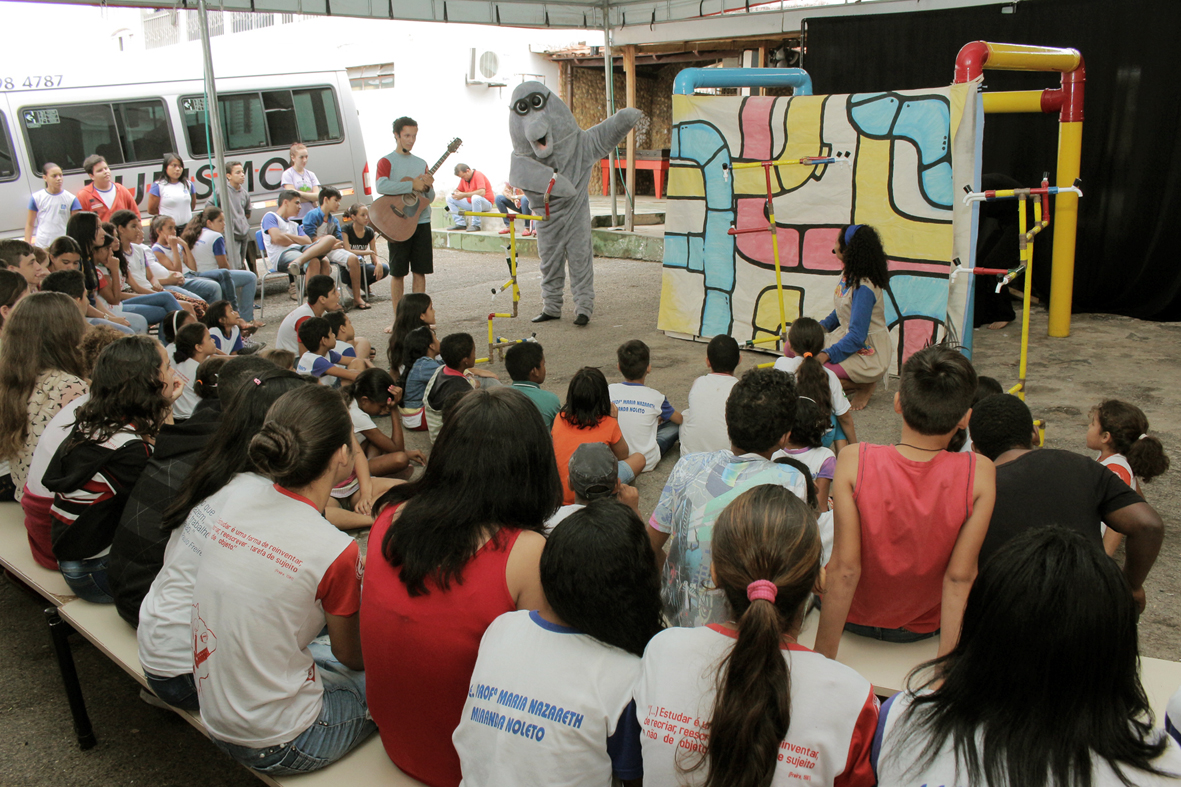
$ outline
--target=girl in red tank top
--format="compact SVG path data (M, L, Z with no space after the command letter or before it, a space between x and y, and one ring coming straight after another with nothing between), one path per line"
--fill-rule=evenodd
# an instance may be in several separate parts
M361 635L366 668L368 705L390 759L407 774L434 787L454 787L461 781L460 763L451 741L469 691L469 684L483 632L498 615L517 609L538 609L542 597L538 569L545 522L558 507L562 492L551 441L536 407L518 391L502 388L475 392L464 397L444 423L420 481L392 488L378 503L384 506L371 532L369 543L381 550L370 554L364 580L361 607Z

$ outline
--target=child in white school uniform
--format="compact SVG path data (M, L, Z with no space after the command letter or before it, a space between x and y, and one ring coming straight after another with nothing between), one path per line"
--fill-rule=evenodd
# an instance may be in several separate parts
M208 328L203 323L194 323L185 326L178 331L175 341L175 348L170 357L170 361L174 376L183 382L183 390L179 397L173 404L173 417L177 420L189 419L200 400L195 388L198 369L201 363L215 353L216 349Z
M800 317L793 322L788 333L788 342L792 355L777 359L774 368L794 375L799 395L808 397L816 402L825 418L829 419L830 425L824 434L822 444L838 453L849 443L857 442L851 407L838 376L815 358L824 349L825 333L819 322L808 317Z
M389 416L395 408L401 392L387 371L377 368L371 368L360 373L349 390L350 412L354 426L354 432L368 460L370 475L375 476L393 476L410 479L412 461L424 467L427 458L419 451L405 449L400 417L391 418L391 435L387 435L378 427L372 418Z
M725 334L713 337L707 347L706 360L710 373L694 380L688 398L688 406L682 413L683 419L679 432L682 455L729 449L730 445L725 416L725 405L730 392L738 381L734 374L741 358L737 341Z
M325 312L324 316L332 329L336 339L336 344L333 349L341 356L342 362L346 365L354 359L359 358L369 360L372 353L370 342L366 339L357 337L355 329L347 312L343 310Z
M301 344L307 349L297 362L296 371L302 374L309 374L318 377L320 384L338 388L342 382L350 383L367 367L368 361L355 358L347 362L334 350L336 339L327 320L322 317L312 317L307 319L300 325L298 333Z
M642 341L630 340L617 349L618 367L625 381L621 383L614 383L609 386L610 399L618 410L619 426L631 450L645 455L645 465L642 472L651 472L677 440L682 419L681 413L675 410L664 395L645 384L647 376L651 371L649 347Z
M662 627L658 576L642 523L634 511L614 500L597 500L559 523L547 540L540 559L540 577L545 599L539 610L509 612L495 619L484 633L471 680L471 690L452 738L461 766L464 784L488 787L545 784L612 784L612 777L626 781L643 777L639 753L641 732L631 694L646 644Z

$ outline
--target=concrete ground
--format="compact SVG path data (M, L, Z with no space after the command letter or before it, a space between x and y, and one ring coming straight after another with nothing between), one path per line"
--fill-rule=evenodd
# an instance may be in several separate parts
M137 684L83 640L73 644L81 680L99 743L91 752L80 752L75 744L69 714L41 610L45 605L7 582L0 582L0 635L8 644L0 673L0 784L64 787L91 785L250 785L258 781L217 751L179 717L140 702ZM1048 420L1048 445L1084 453L1088 409L1105 397L1124 398L1145 410L1155 433L1175 459L1181 456L1181 359L1175 349L1181 325L1144 322L1105 315L1076 315L1069 339L1047 339L1045 311L1034 313L1028 398L1035 415ZM599 366L616 381L615 349L624 339L641 338L651 346L653 371L648 383L665 393L676 408L684 407L692 381L704 372L705 345L671 339L656 330L661 268L652 262L606 259L596 260L597 307L590 326L575 329L569 305L562 321L533 326L527 320L541 309L536 258L521 261L522 319L497 321L497 333L519 339L535 331L546 352L549 377L544 386L563 397L570 376L583 365ZM1143 655L1173 660L1181 659L1181 544L1175 540L1181 508L1181 474L1177 468L1147 487L1148 500L1163 514L1168 532L1161 555L1146 584L1148 604L1139 629ZM463 331L486 337L486 313L510 309L508 293L493 299L489 290L503 282L506 264L498 255L437 250L436 273L428 280L442 334ZM1002 331L979 330L975 335L976 368L1008 385L1015 382L1020 329L1016 324ZM891 405L896 380L888 391L879 390L856 421L859 438L878 443L895 442L901 427ZM383 328L393 319L387 286L379 282L372 311L350 313L360 335L371 337L384 359ZM677 457L669 456L638 480L643 512L650 512ZM262 338L271 342L283 314L295 304L272 283ZM769 359L766 355L744 353L742 369ZM427 448L424 432L410 435L410 447Z

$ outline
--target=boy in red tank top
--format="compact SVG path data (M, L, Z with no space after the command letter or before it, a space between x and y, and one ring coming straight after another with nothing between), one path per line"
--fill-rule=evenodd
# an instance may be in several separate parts
M903 416L902 440L893 447L863 443L839 455L832 487L834 503L834 545L814 650L835 659L843 629L891 642L909 642L943 633L938 655L946 655L958 641L964 605L977 572L977 559L995 503L995 471L992 462L980 455L946 451L950 439L968 423L978 377L965 356L944 347L930 347L914 354L903 367L900 391L895 394L894 410Z

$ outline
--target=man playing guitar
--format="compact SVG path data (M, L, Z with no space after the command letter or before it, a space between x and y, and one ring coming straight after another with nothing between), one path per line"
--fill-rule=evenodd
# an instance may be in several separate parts
M397 150L378 160L375 186L378 193L384 195L402 195L417 191L424 197L426 204L419 217L414 234L406 241L389 241L388 246L391 271L391 296L395 311L404 291L404 278L409 271L413 273L412 292L425 292L426 275L433 273L433 253L430 204L434 199L433 178L425 161L411 154L419 130L416 121L408 117L401 117L394 122L393 129L397 142ZM414 179L403 181L403 177Z

